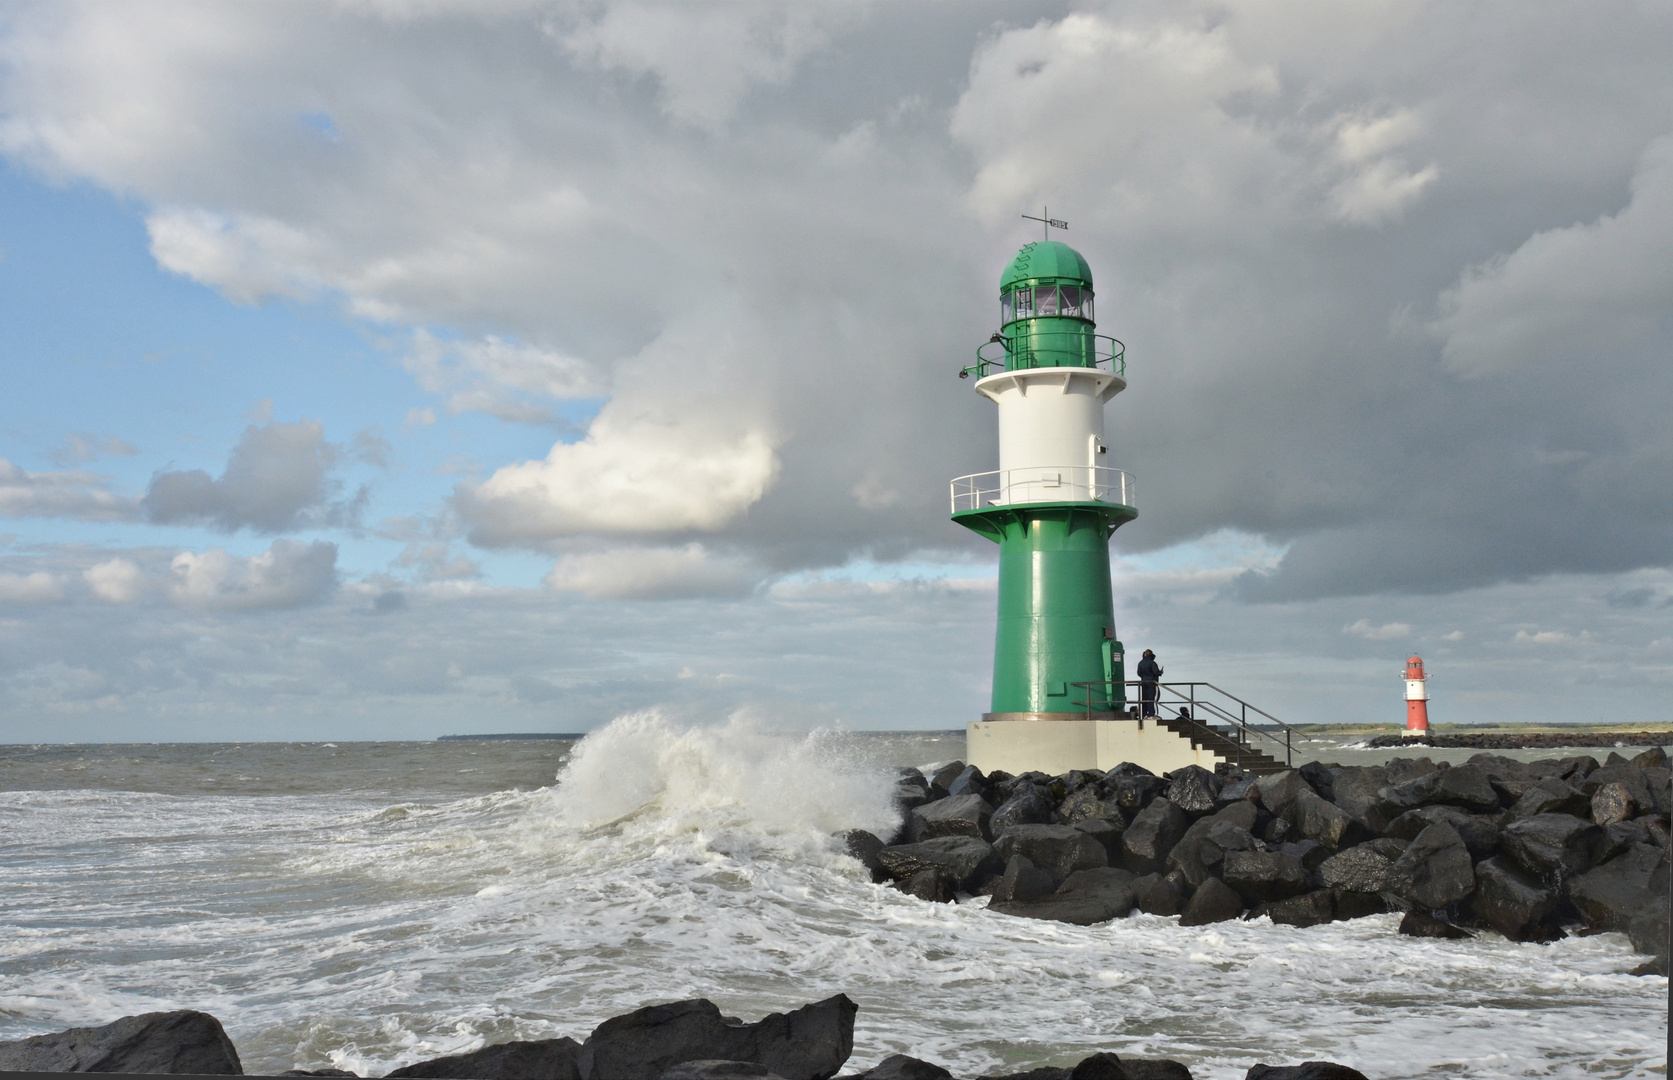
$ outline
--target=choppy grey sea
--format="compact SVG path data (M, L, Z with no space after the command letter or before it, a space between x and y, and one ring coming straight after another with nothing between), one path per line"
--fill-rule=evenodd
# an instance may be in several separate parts
M891 765L932 765L963 756L961 734L772 734L743 723L687 728L648 713L620 719L582 741L0 746L0 1040L157 1009L199 1008L222 1018L251 1073L336 1066L371 1076L425 1058L515 1038L582 1037L601 1020L649 1003L701 996L748 1020L843 991L860 1004L853 1066L907 1051L969 1075L1072 1062L1095 1051L1178 1058L1210 1080L1240 1080L1250 1063L1334 1059L1378 1078L1665 1077L1668 980L1627 974L1641 959L1618 933L1520 945L1489 934L1461 943L1397 937L1393 915L1298 930L1261 920L1182 929L1175 918L1140 916L1088 928L999 916L976 903L933 906L873 884L830 838L837 829L891 830ZM1339 741L1308 746L1298 758L1360 763L1388 755Z

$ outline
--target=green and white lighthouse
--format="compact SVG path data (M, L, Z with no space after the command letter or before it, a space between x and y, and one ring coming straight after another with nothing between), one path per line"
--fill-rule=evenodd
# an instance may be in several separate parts
M1126 721L1124 657L1115 629L1108 544L1115 529L1136 517L1131 477L1109 463L1104 414L1106 403L1127 387L1123 343L1096 331L1093 276L1085 258L1066 244L1048 240L1023 246L1000 279L1001 329L977 352L977 362L959 374L976 379L974 390L998 406L1000 468L952 481L952 520L999 544L998 611L991 710L969 728L967 760L987 771L1100 767L1100 742L1130 742L1125 733L1143 731ZM1105 748L1137 761L1132 746Z

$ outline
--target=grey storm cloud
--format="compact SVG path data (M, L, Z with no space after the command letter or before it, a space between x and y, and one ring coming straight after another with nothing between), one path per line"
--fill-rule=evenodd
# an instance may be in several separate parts
M353 524L358 512L358 501L331 501L340 486L331 475L341 455L339 448L325 440L322 425L306 420L290 424L275 422L248 427L232 451L221 476L213 479L204 470L166 471L155 474L141 503L147 520L157 524L202 523L229 533L244 528L259 532L274 533L302 527ZM356 498L364 501L364 490Z
M182 5L19 9L1 49L5 153L48 176L85 178L142 200L157 262L238 300L330 296L410 337L406 367L447 409L535 419L545 401L605 399L585 435L458 487L451 506L473 542L546 551L613 538L629 550L726 552L724 573L783 574L852 560L990 553L946 520L946 481L995 465L994 415L954 374L997 326L997 275L1018 245L1036 235L1018 216L1049 202L1095 270L1101 329L1126 341L1130 387L1110 407L1114 463L1137 474L1141 517L1117 536L1118 549L1141 552L1231 529L1287 548L1282 561L1234 586L1248 600L1456 590L1562 572L1617 572L1668 563L1673 532L1669 294L1673 250L1673 9L1654 5L1059 5L723 5L697 10L620 3L496 9ZM144 500L149 519L273 531L346 514L327 487L331 452L319 432L278 425L248 432L224 474L160 473ZM554 571L561 588L642 595L649 585L601 559ZM328 115L331 137L296 117ZM426 327L474 328L444 342Z

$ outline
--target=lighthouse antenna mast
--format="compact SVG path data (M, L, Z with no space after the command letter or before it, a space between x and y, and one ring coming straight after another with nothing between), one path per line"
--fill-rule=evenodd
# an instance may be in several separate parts
M1042 206L1042 216L1038 217L1026 214L1021 215L1024 219L1042 222L1044 239L1049 242L1049 230L1054 227L1066 231L1069 224L1063 220L1049 218L1049 207Z

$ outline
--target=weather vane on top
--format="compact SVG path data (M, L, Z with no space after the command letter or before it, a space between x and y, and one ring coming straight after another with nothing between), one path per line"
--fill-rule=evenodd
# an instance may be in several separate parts
M1049 241L1049 229L1055 227L1066 231L1068 226L1066 221L1050 218L1049 213L1049 207L1042 207L1042 216L1038 217L1025 214L1021 216L1025 219L1043 222L1044 239Z

